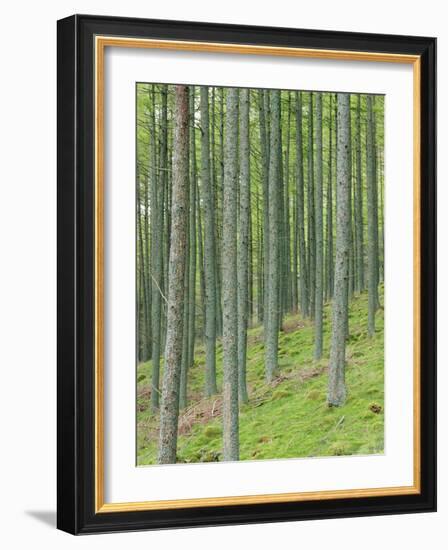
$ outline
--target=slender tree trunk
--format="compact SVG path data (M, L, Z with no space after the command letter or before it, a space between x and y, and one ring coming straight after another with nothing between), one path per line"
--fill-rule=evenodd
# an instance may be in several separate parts
M352 191L352 180L351 163L352 159L351 140L351 124L348 129L350 138L349 143L349 164L350 168L349 183L349 225L348 229L349 247L349 262L346 301L344 308L345 314L346 338L348 341L349 335L349 305L350 299L353 295L354 267L353 238L353 234ZM351 110L349 114L350 117Z
M248 312L248 318L247 323L248 327L251 326L251 322L253 318L254 310L254 285L253 262L253 231L252 212L252 208L250 200L250 193L248 202L249 208L249 219L248 242L248 306L247 304Z
M144 282L140 259L140 255L141 254L137 253L137 276L136 280L138 281L137 285L136 308L136 322L137 344L137 360L140 364L140 362L144 361L144 354L145 338L144 333L142 336L142 311L144 307L143 292L143 286Z
M309 312L308 279L305 232L304 186L303 161L302 124L302 92L296 92L296 154L297 170L296 174L297 182L297 217L298 235L299 257L300 293L300 309L303 316L308 318Z
M357 291L360 292L364 289L365 285L364 278L364 241L363 237L364 233L363 212L363 196L362 173L361 140L361 96L359 93L357 97L356 134L356 191L355 214L356 238L356 244L357 280Z
M367 94L367 120L366 143L367 165L367 227L368 231L367 248L368 262L367 260L368 274L368 332L369 336L373 336L375 329L375 317L378 301L377 257L377 232L375 226L376 219L375 214L375 185L374 144L373 117L372 96Z
M187 255L184 278L184 306L182 351L181 370L179 398L179 408L184 409L188 403L188 394L187 390L188 384L188 371L190 364L190 309L192 298L194 294L194 280L190 271L193 269L191 260L192 250L191 246L195 231L192 225L195 205L191 200L191 191L193 180L191 170L190 159L188 159L189 169L189 182L187 190L187 225L186 229L187 233L186 241ZM194 87L191 87L189 95L189 131L190 149L192 148L191 139L191 131L194 113L192 106L194 107Z
M181 370L179 396L179 408L184 409L187 405L187 391L188 369L188 344L189 330L188 326L189 316L189 297L190 293L189 284L189 243L189 238L188 215L187 218L187 225L186 229L187 233L186 238L186 261L184 277L183 317L183 328L182 345ZM187 213L189 206L188 208L189 198L187 189Z
M239 122L240 132L239 136L240 154L240 184L239 207L239 236L238 259L238 364L239 398L240 402L247 403L248 399L246 379L248 308L248 291L249 269L248 261L249 243L249 236L250 188L250 158L249 135L249 89L241 89L240 94L240 105Z
M216 285L215 262L215 219L214 196L210 174L209 119L208 87L202 85L200 93L201 103L200 107L201 115L201 175L204 205L204 209L205 267L205 289L206 293L205 316L205 333L206 355L205 382L205 395L210 396L217 393L216 380Z
M290 219L289 187L290 171L290 129L291 107L291 99L290 92L287 92L287 111L286 138L284 170L284 248L284 270L283 285L284 291L284 312L290 311L292 307L292 298L291 261L291 242Z
M213 86L211 96L211 111L212 115L211 126L211 135L210 168L211 188L213 196L213 202L215 214L215 283L216 336L222 335L222 316L221 293L221 255L220 240L219 215L222 210L222 168L218 171L216 167L216 145L215 134L216 118L215 95L216 88ZM220 113L223 117L223 112Z
M380 277L380 264L379 241L379 235L378 198L378 181L377 158L377 149L376 144L377 140L376 135L377 132L376 127L376 112L375 108L376 102L376 96L372 96L372 105L373 127L373 142L372 147L374 183L373 190L374 188L374 232L375 254L375 263L376 285L376 310L380 307L378 288Z
M264 298L263 301L263 317L265 332L267 332L267 312L268 290L269 254L269 190L268 186L269 170L269 153L267 133L267 126L265 102L264 96L267 91L259 90L258 94L259 104L259 119L260 141L260 146L262 169L262 183L263 205L263 291Z
M183 287L185 272L186 256L188 165L188 86L175 86L175 97L172 199L171 238L169 265L168 308L167 313L167 329L162 399L160 414L160 431L159 440L158 463L163 464L176 463L177 440L179 405L179 387L181 366L183 323Z
M238 126L238 89L230 88L227 92L226 126L224 158L224 179L223 232L222 249L224 261L222 266L223 318L223 460L228 461L239 459L238 391L238 333L237 310L237 237L236 233L237 219L237 167L238 163L237 154Z
M348 300L350 300L353 295L355 286L356 272L356 265L355 261L356 257L355 244L354 231L354 227L353 204L354 202L352 194L354 188L353 173L350 180L350 227L349 231L350 237L349 267ZM351 149L350 151L351 157L353 162L353 154ZM348 331L347 336L348 338Z
M316 269L315 254L316 250L315 235L315 217L314 194L314 137L313 104L313 94L309 92L309 110L308 133L308 213L308 248L309 296L310 304L309 308L310 316L314 319L315 311L315 279Z
M220 155L219 186L216 190L216 202L222 206L217 210L217 214L221 213L221 221L217 215L217 220L216 227L216 312L216 331L217 335L222 336L223 330L222 294L222 283L221 279L222 273L222 223L223 193L224 186L223 182L224 178L224 144L225 96L225 89L221 87L220 102L220 144L219 142Z
M323 178L322 174L323 166L322 139L322 96L320 92L315 94L316 120L315 130L316 138L316 170L315 193L315 223L316 257L315 288L315 342L314 357L317 361L322 357L323 334Z
M142 306L139 310L138 320L140 321L141 312L143 311L143 337L139 348L141 352L140 360L147 361L149 357L149 336L148 332L149 322L146 277L147 277L145 265L144 241L142 223L142 216L141 211L145 204L141 205L140 188L140 183L138 180L137 185L137 205L138 209L137 214L138 239L139 251L139 262L140 280L139 297L143 302ZM140 339L142 335L139 328L138 334ZM145 183L145 188L147 187L147 183Z
M159 183L157 175L157 168L158 164L157 153L155 113L155 91L153 86L152 91L152 108L151 115L150 136L151 196L151 257L152 261L151 266L152 300L152 373L151 406L153 410L158 409L159 405L160 353L161 353L161 316L162 310L161 306L163 281L162 264L162 246L161 248L163 223L162 212L163 204L161 194L162 187Z
M144 187L144 209L143 242L143 265L144 269L143 274L144 278L143 283L145 288L146 296L145 325L147 348L147 355L146 360L152 358L152 322L151 318L152 310L152 285L150 277L150 271L151 267L150 262L150 239L151 241L150 233L149 212L150 208L149 199L149 189L150 183L148 177L146 177Z
M267 381L272 382L278 367L278 352L279 300L279 201L278 183L280 174L280 160L279 156L280 150L280 91L274 90L269 92L271 100L270 149L269 176L269 240L270 244L269 251L268 291L267 326L265 360L265 369Z
M279 171L277 187L278 197L278 220L279 226L278 249L278 278L279 282L278 287L279 297L278 330L281 330L283 325L283 317L285 313L285 274L286 270L285 261L285 229L284 206L284 178L282 156L283 147L282 142L281 104L281 91L280 93L280 123L278 152L279 160Z
M350 218L349 203L350 181L351 174L350 165L350 95L339 93L337 97L338 134L337 145L336 234L336 253L333 310L332 314L333 318L329 368L328 401L329 406L341 406L345 401L346 397L345 374L346 319L348 272L349 250L350 245L349 238L349 224Z
M263 295L264 289L263 276L264 278L263 263L263 236L261 220L260 203L260 195L257 188L256 192L256 205L257 239L258 243L257 248L257 322L261 323L263 320L263 305L264 299Z
M199 271L200 294L201 298L202 325L205 341L205 306L206 300L205 281L204 264L203 241L202 219L200 203L201 204L199 184L196 181L196 207L197 229L197 240L198 256L197 260Z
M299 298L298 275L299 249L298 239L297 202L297 165L293 163L293 183L292 212L292 289L292 300L293 312L297 314L299 307Z
M161 255L161 265L160 286L162 297L166 295L168 284L168 270L167 265L169 256L170 238L169 230L170 224L170 219L171 183L170 179L171 169L171 158L168 154L169 137L168 128L168 85L161 85L160 90L162 102L159 119L160 135L159 173L160 199L159 206L160 218L159 223L160 231L162 236L160 241L162 250ZM162 298L161 305L161 322L160 347L163 351L166 339L166 302ZM155 95L154 97L154 112L155 110Z
M189 291L188 349L188 359L187 363L188 367L192 367L194 360L194 353L196 329L196 259L197 255L196 234L196 190L197 186L196 167L195 125L195 90L192 86L190 98L190 180L189 235Z
M327 191L326 214L326 241L327 245L326 258L326 297L328 300L333 298L333 289L334 281L333 277L334 269L333 229L333 145L333 127L332 123L333 115L333 109L332 102L333 94L330 94L329 121L329 157L328 176Z
M378 184L380 194L379 199L380 222L379 223L379 239L381 255L380 256L380 280L384 281L385 274L384 273L384 199L383 195L384 181L384 160L381 148L378 152L378 161L379 165Z

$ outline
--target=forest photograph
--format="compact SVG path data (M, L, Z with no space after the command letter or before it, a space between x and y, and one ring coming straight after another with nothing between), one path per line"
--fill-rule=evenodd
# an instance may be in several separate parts
M258 89L151 83L136 84L136 466L248 460L263 460L384 454L384 95L303 90Z

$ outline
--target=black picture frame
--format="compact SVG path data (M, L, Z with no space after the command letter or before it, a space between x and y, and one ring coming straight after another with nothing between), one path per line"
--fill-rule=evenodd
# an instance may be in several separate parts
M57 527L72 534L254 523L436 511L436 135L436 38L278 28L82 15L75 15L58 21L58 128L58 272L58 383L57 416L58 420ZM94 421L95 396L94 387L94 200L94 64L93 45L95 35L213 42L418 55L421 60L421 190L421 274L421 418L421 490L419 494L193 508L95 513L94 498L95 485L94 466L95 454Z

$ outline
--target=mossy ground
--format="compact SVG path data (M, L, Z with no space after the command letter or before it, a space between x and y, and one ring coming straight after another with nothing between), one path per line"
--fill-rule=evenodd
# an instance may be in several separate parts
M367 336L367 293L353 297L350 306L350 335L347 345L346 379L348 398L343 407L330 409L326 404L327 370L330 340L331 304L324 307L324 351L322 360L316 362L313 358L313 323L298 316L285 317L284 328L279 337L279 370L277 379L271 386L266 383L264 373L264 349L261 326L248 331L247 375L250 402L240 407L240 460L288 458L382 453L384 444L384 328L382 308L376 314L376 332L373 338ZM189 399L187 408L180 413L178 448L178 462L218 461L221 457L222 439L221 398L219 394L209 399L203 398L205 353L203 345L196 345L194 366L188 371ZM138 365L137 436L138 465L155 464L157 453L158 415L151 412L149 405L150 394L151 362ZM217 375L219 388L222 380L222 350L219 342L217 348ZM381 288L380 299L382 304L383 293Z

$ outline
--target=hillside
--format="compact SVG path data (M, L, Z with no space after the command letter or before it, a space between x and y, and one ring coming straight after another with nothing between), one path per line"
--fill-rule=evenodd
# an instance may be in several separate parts
M279 338L279 375L272 385L267 385L264 376L264 350L261 326L248 330L247 376L250 402L240 409L240 460L383 453L384 435L384 366L383 309L377 311L376 322L377 332L372 340L367 337L367 293L354 297L350 304L350 335L347 345L347 364L346 377L348 396L346 404L339 408L329 408L326 404L327 369L329 348L331 309L328 303L324 308L324 355L320 362L313 361L313 323L298 316L287 316ZM217 461L221 459L222 436L221 399L220 394L208 399L203 398L205 353L201 343L196 346L194 366L188 372L188 407L179 414L178 462ZM158 415L151 413L149 406L151 370L151 361L138 365L137 434L138 465L154 464L157 454ZM222 348L218 341L217 352L218 388L222 379ZM383 288L380 287L380 299L383 304Z

